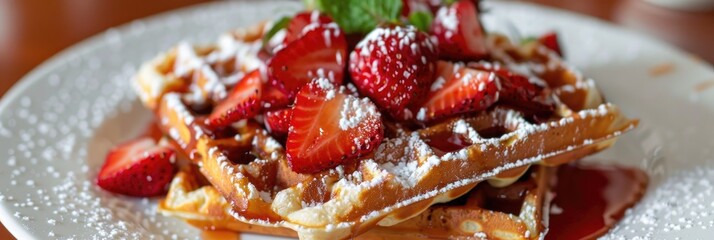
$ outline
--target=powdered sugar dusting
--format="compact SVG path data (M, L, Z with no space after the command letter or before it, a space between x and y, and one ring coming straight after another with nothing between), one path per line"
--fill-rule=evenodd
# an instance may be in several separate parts
M372 119L372 121L380 121L380 114L376 107L368 98L364 98L360 99L352 96L347 96L340 112L341 117L339 121L339 126L341 130L346 130L354 128L360 126L361 123L369 119Z
M650 193L637 205L628 211L623 219L604 239L650 239L669 238L673 239L679 236L703 236L711 232L714 227L714 200L714 167L701 167L689 171L676 173Z

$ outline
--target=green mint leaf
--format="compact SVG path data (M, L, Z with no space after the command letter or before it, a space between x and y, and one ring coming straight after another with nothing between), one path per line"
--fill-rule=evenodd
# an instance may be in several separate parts
M381 23L393 23L398 21L403 6L401 0L314 0L312 6L333 18L345 33L368 33Z
M413 25L418 29L425 32L428 32L432 22L433 18L432 14L429 12L419 11L413 13L409 15L408 20L409 18L409 23Z
M278 32L283 29L287 27L291 19L292 18L287 17L283 17L276 21L271 28L264 36L262 40L264 46L265 45L266 45L271 38Z

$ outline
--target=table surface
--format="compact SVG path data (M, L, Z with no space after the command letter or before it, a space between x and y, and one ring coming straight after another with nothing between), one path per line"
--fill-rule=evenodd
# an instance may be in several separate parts
M0 2L0 78L0 97L25 74L56 53L86 38L112 27L137 19L172 9L215 0L109 0L95 1L73 0L11 0ZM670 43L710 63L714 63L714 49L711 45L714 41L714 9L702 10L695 12L678 11L651 5L639 0L584 0L574 1L552 0L525 0L528 1L581 13L609 21L637 31L644 32ZM0 226L0 239L13 239L8 231Z

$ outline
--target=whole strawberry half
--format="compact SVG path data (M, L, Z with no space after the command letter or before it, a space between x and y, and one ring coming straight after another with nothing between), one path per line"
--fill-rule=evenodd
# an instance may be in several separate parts
M209 116L207 120L208 125L214 128L227 126L237 121L253 117L260 112L261 108L262 84L263 86L261 74L259 70L255 70L245 75L243 79L238 82L227 98L217 105Z
M359 92L373 100L380 109L387 112L397 120L407 120L413 118L413 114L409 111L404 111L408 106L425 95L434 79L434 74L436 66L437 52L435 45L429 37L412 26L403 27L396 26L387 28L379 27L372 31L359 43L351 54L349 68L352 79Z
M110 151L106 158L106 160L97 177L97 185L108 191L131 196L144 197L158 196L166 192L166 186L172 179L174 172L173 160L175 152L170 148L156 145L153 139L145 137L121 145Z
M494 73L489 72L466 67L462 64L456 64L444 61L438 61L438 75L437 79L424 103L417 113L417 120L424 122L429 122L434 120L441 119L463 113L473 112L483 110L494 104L499 98L499 93L500 85L499 80Z
M289 130L290 125L290 121L292 117L292 108L286 108L282 109L273 111L269 111L265 113L264 119L267 130L271 132L273 135L282 136L286 136Z
M343 79L345 64L345 59L347 52L347 45L344 34L336 24L332 22L327 24L315 23L309 25L304 28L302 36L291 42L277 52L273 58L268 62L268 77L270 84L280 90L288 96L288 99L293 99L301 87L308 83L313 79L317 77L323 77L328 78L339 85Z
M345 93L334 85L328 79L319 78L302 88L297 95L290 123L291 132L289 131L286 143L286 149L290 167L294 171L300 173L315 173L355 159L371 152L381 143L383 136L383 127L380 115L375 105L367 98L360 99Z
M486 57L488 53L483 30L479 20L477 8L472 0L461 0L451 5L442 7L438 10L431 27L431 33L438 42L440 58L463 61L468 61L475 60Z
M318 11L314 10L315 11L302 12L295 15L290 21L286 29L286 35L284 39L284 44L288 44L299 38L303 36L308 26L313 27L324 25L334 22L329 16L322 14Z

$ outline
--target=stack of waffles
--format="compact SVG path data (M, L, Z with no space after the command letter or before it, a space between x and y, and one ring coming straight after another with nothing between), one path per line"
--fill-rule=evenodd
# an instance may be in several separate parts
M232 31L221 36L216 45L196 46L180 44L143 65L132 81L142 103L156 114L158 124L166 137L163 142L177 150L179 158L188 162L173 179L167 197L160 202L160 211L206 230L229 230L313 239L342 239L347 238L384 239L397 236L415 238L463 238L540 239L547 225L549 179L557 167L610 147L619 135L635 127L638 121L624 117L616 106L605 101L591 79L587 79L564 62L556 52L536 41L523 44L513 44L505 36L490 34L485 38L490 60L462 64L466 66L510 69L546 86L543 92L554 104L553 114L539 118L506 106L495 105L485 110L420 125L401 124L384 118L384 138L375 150L354 161L313 173L296 173L291 167L283 138L274 136L265 128L261 117L239 120L219 129L210 127L206 120L216 104L225 100L232 87L251 72L265 68L263 36L272 25L264 23L250 28Z

